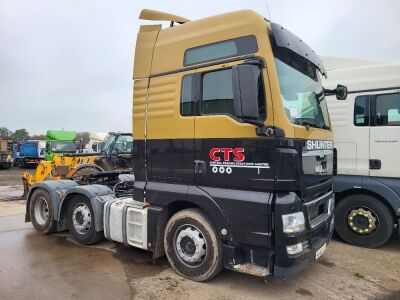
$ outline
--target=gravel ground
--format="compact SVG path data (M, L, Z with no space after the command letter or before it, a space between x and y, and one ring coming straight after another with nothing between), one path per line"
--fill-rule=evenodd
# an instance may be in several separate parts
M170 267L165 258L153 263L151 253L110 242L104 241L94 246L87 247L76 244L67 231L47 236L40 235L33 230L31 223L24 223L25 200L4 201L0 198L0 266L0 299L43 298L107 299L111 298L128 299L296 299L400 299L400 238L394 237L384 246L376 250L353 247L335 239L329 244L326 252L319 261L306 270L287 280L262 279L225 270L214 279L205 283L196 283L177 276ZM11 185L18 182L19 169L14 169L8 174L2 171L0 175L0 182L5 182Z
M24 169L17 167L13 167L10 169L6 170L0 169L0 186L7 186L22 185L21 172L27 172L31 174L33 174L35 170L33 169Z

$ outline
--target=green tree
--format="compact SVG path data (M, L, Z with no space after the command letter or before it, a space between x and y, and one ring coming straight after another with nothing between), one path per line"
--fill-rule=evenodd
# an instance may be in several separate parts
M28 139L29 137L29 133L25 130L27 129L18 129L12 134L11 138L12 136L13 141L23 141Z
M7 128L5 127L0 127L0 139L11 139L13 132Z

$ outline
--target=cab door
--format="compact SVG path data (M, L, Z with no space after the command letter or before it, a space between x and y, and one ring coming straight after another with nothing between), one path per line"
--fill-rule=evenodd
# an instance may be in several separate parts
M372 123L370 129L370 176L385 177L400 177L399 159L398 155L400 152L400 92L392 93L377 95L371 99Z
M196 78L197 85L198 112L195 117L195 157L194 164L195 186L199 194L206 194L213 199L224 213L229 221L233 239L239 243L257 245L268 248L271 244L272 220L270 216L274 181L274 136L256 136L256 126L240 121L235 115L233 69L237 63L228 64L199 69ZM259 68L255 75L258 79L259 119L268 124L272 124L272 110L269 94L266 69Z
M234 66L244 62L235 62L228 64L224 64L198 69L196 79L198 106L198 111L195 117L195 158L194 165L195 181L197 186L206 186L217 188L265 190L272 189L273 181L273 167L274 151L273 147L274 137L260 137L256 135L256 126L244 122L235 117L234 101L233 97L234 91L233 77L232 73ZM255 67L259 85L258 93L259 97L259 111L260 119L266 123L272 125L272 107L268 105L269 91L265 68Z

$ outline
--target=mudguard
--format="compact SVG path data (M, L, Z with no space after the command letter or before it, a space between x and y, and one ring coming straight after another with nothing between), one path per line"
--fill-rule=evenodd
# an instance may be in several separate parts
M31 188L28 194L27 199L26 207L25 222L29 222L31 221L30 217L29 208L32 194L36 189L41 188L45 190L50 194L51 200L53 204L55 220L59 220L59 213L58 215L61 200L64 196L64 193L69 189L79 185L75 181L69 180L50 180L34 184Z
M76 186L69 189L65 192L57 213L59 220L64 220L66 215L67 204L71 198L78 195L82 195L90 200L94 212L95 228L96 231L103 231L103 211L104 203L107 201L115 198L113 191L109 187L102 185L96 184L91 185ZM59 230L63 229L65 226L65 222L61 222L57 225Z
M363 176L359 176L339 175L334 177L334 193L341 193L350 190L360 191L365 190L378 195L386 200L387 204L391 207L396 215L400 217L400 196L396 192L396 190L400 190L400 180L397 178L378 178Z

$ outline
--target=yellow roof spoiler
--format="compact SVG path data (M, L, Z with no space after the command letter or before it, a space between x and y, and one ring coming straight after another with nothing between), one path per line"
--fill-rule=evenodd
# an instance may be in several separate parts
M144 20L161 21L165 21L176 22L181 24L186 23L191 21L191 20L178 16L171 14L149 9L143 9L139 15L139 19Z

